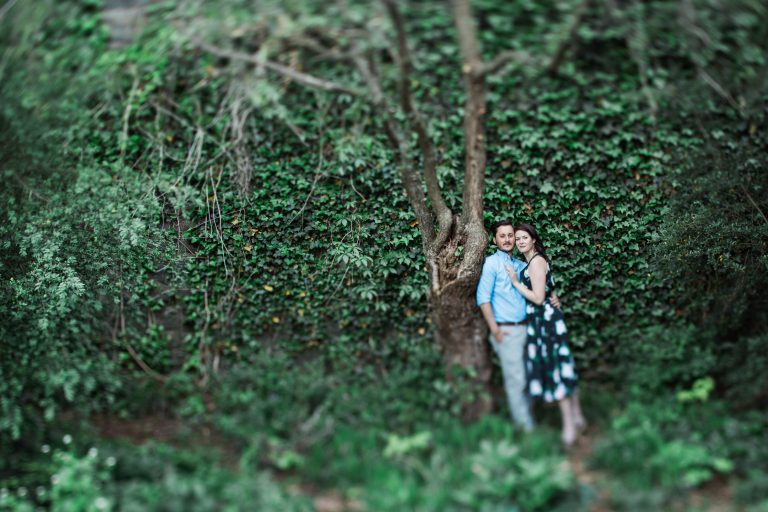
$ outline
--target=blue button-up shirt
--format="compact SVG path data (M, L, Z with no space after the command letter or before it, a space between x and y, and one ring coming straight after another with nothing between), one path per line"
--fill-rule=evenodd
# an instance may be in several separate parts
M526 264L520 260L512 258L505 251L497 250L496 254L486 257L476 292L477 306L490 302L494 317L497 322L520 322L526 319L526 300L514 287L504 267L509 265L519 274Z

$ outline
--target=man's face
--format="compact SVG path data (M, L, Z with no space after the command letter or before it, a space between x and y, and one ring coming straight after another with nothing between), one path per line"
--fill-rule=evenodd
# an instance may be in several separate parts
M505 225L500 227L496 230L496 234L494 236L494 242L497 247L503 251L507 252L511 252L513 250L515 242L514 231L513 226Z

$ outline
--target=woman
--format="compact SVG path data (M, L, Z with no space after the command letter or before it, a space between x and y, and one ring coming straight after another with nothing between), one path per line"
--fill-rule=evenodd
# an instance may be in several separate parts
M543 244L534 227L526 223L515 227L515 241L518 249L525 257L528 264L521 272L522 278L510 267L505 267L513 285L527 300L527 314L526 369L530 397L541 398L546 402L558 401L563 421L562 440L567 448L574 443L580 430L586 426L576 389L577 379L574 362L568 345L566 328L562 311L552 306L550 300L555 284Z

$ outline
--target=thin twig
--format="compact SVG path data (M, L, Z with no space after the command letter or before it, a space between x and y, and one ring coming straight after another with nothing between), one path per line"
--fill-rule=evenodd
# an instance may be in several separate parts
M17 2L17 0L8 0L3 6L0 10L0 20L4 19L3 18Z
M489 62L481 66L477 73L482 76L486 76L492 74L498 74L502 68L508 64L514 62L523 65L537 65L535 58L525 51L511 50L501 52Z
M140 358L131 344L124 339L123 342L129 354L133 360L144 372L155 380L161 383L165 383L167 381L168 377L160 374L154 370L148 365Z
M317 172L314 177L310 190L300 210L295 213L287 223L286 227L291 225L296 218L300 215L302 215L307 206L309 201L313 194L317 183L322 175L321 173Z
M744 116L743 109L728 91L721 85L702 67L697 66L699 75L707 85L709 85L713 90L730 104L742 117Z
M132 84L123 114L121 135L120 138L120 156L121 160L124 158L127 147L130 115L133 107L133 100L138 90L139 83L139 78L138 73L136 73Z
M580 25L584 16L587 11L590 4L590 0L584 0L577 9L566 36L560 42L551 60L547 70L551 74L556 73L573 41L576 39Z
M706 32L696 24L696 11L693 2L689 0L682 0L680 6L680 15L679 20L685 32L697 38L706 46L712 46L712 40ZM692 54L689 58L696 68L700 78L733 108L737 111L742 118L746 117L744 109L734 98L701 64ZM687 38L683 38L684 43Z
M768 223L768 217L759 206L749 193L746 187L742 184L740 186L750 202L760 214L763 218L766 223L767 225Z
M294 80L299 84L331 92L341 92L356 96L362 96L364 92L354 89L298 71L290 67L272 62L255 55L250 55L245 53L223 49L212 45L196 37L190 38L194 44L205 51L214 55L221 57L249 62L264 67Z

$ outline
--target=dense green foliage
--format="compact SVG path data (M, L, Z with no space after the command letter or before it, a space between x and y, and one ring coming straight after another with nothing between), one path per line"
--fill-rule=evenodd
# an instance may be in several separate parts
M214 510L261 503L264 510L312 509L262 472L266 466L345 493L375 510L574 510L584 505L585 490L567 469L549 430L524 438L496 415L468 427L456 419L463 392L459 381L447 381L431 337L426 300L427 277L415 219L401 190L394 153L366 99L313 90L232 58L216 57L196 46L198 34L225 48L252 52L334 81L363 87L352 68L320 59L290 42L307 26L366 30L364 43L384 55L392 34L377 5L356 1L343 10L313 2L264 3L256 23L250 5L234 1L206 2L204 7L159 3L150 10L146 30L131 46L110 50L99 1L19 3L0 22L0 165L4 186L0 216L0 474L0 510L28 510L32 501L59 510L122 510ZM766 9L755 1L695 2L695 23L707 39L678 30L677 3L658 1L586 13L574 47L555 75L541 75L521 66L489 79L485 218L509 217L538 225L552 257L582 376L621 392L620 399L594 409L605 436L595 448L594 464L608 474L615 508L686 507L687 491L719 477L734 478L737 499L760 508L768 480L765 452L754 448L767 425L755 410L766 403L768 188L766 168ZM451 16L441 3L409 3L405 11L415 67L412 87L438 149L440 180L450 206L460 205L463 161L460 65ZM59 419L86 418L96 410L129 417L163 411L197 428L214 428L241 456L237 476L205 454L161 445L141 449L97 442L103 456L88 455L87 444L60 446ZM512 48L549 56L565 32L577 2L475 1L485 55ZM385 87L394 88L396 70L384 57ZM38 451L52 444L53 457ZM19 492L40 487L35 497Z

